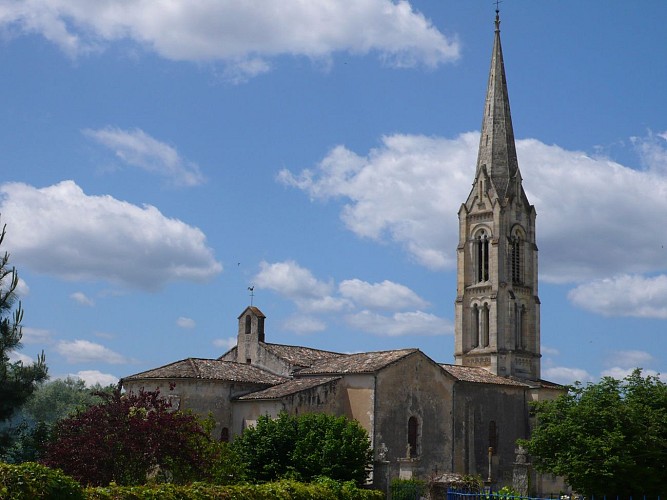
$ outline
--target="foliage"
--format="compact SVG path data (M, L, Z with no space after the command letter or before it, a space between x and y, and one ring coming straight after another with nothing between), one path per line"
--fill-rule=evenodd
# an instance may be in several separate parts
M150 474L157 480L164 479L180 483L203 478L209 471L210 450L206 447L211 439L195 415L171 410L170 403L159 397L159 392L146 392L123 394L115 390L112 394L100 394L104 401L59 422L54 427L52 439L47 445L42 462L48 466L60 468L83 484L106 485L113 481L125 485L142 484Z
M104 400L97 394L102 391L111 392L115 389L111 386L104 388L98 385L88 388L82 379L68 377L63 380L59 379L39 384L36 389L16 414L13 420L18 423L15 427L15 439L11 446L0 457L5 461L11 463L18 463L38 460L49 435L52 427L56 422L74 413L78 410L83 410Z
M394 478L391 483L391 498L394 500L412 500L424 496L427 490L427 486L426 482L416 479L402 479Z
M27 463L16 465L0 463L0 498L17 499L28 499L39 498L56 500L65 498L75 500L86 498L79 483L58 470L54 470L36 463Z
M88 500L199 500L203 499L266 500L282 499L283 500L381 500L385 497L381 492L374 490L362 490L350 485L344 485L338 490L332 484L306 484L288 480L256 485L243 485L219 486L202 483L194 483L188 486L183 486L168 484L141 486L123 486L111 485L107 487L88 488L86 492Z
M625 497L642 494L654 496L664 492L667 479L667 385L654 376L643 377L640 370L636 370L622 381L606 377L598 383L584 386L580 384L570 387L568 393L555 400L538 402L532 406L538 421L530 440L519 442L528 450L537 469L563 476L575 491L588 495Z
M372 459L372 453L367 433L356 421L324 414L305 414L297 417L291 416L283 412L275 419L265 416L259 417L256 426L247 429L231 444L245 464L251 480L262 482L284 477L291 477L306 481L310 481L319 476L326 476L335 480L346 481L351 480L358 484L364 484Z
M0 422L4 427L0 432L0 453L11 443L11 435L16 432L8 428L9 420L13 415L23 404L35 389L37 383L47 378L47 369L43 352L38 358L37 362L25 366L22 361L10 362L9 353L21 348L22 329L20 324L23 317L23 310L20 303L16 304L17 299L15 291L19 282L18 275L15 268L9 268L9 254L5 252L0 258ZM0 246L4 240L7 226L3 226L0 232Z

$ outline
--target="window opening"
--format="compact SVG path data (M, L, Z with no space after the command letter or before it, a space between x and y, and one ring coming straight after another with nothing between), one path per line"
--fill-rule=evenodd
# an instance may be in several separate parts
M475 348L479 346L480 332L480 313L479 308L476 303L472 308L472 348Z
M227 427L223 427L221 431L220 442L225 442L225 443L229 442L229 430Z
M481 310L481 316L480 335L481 337L480 342L483 347L489 347L489 308L488 304L484 304Z
M413 416L408 419L408 438L409 452L410 458L416 457L419 453L418 446L418 437L419 425L418 421L416 417Z
M246 315L245 320L245 334L250 334L251 332L251 317L250 315Z
M488 281L489 277L489 244L487 235L485 231L481 231L477 237L475 242L476 250L477 272L476 278L478 282Z
M489 448L491 448L494 455L497 453L498 442L497 427L495 421L489 421L489 438L488 442Z
M513 284L523 284L522 269L522 262L521 253L523 245L519 235L515 235L511 238L510 257L511 279Z

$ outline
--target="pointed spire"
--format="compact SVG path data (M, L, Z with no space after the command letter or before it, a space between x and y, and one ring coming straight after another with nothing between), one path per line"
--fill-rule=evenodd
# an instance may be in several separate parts
M485 104L477 164L476 177L479 178L482 168L487 172L498 196L503 199L512 194L514 182L509 182L518 174L518 166L505 73L500 36L500 21L498 8L496 10L494 43Z

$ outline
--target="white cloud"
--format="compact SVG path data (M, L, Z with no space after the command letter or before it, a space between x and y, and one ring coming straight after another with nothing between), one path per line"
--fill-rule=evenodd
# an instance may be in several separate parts
M213 340L213 344L215 347L222 348L226 350L230 349L236 345L237 338L235 337L230 337L222 339L217 339Z
M381 283L376 283L372 284L358 279L344 280L339 285L339 290L341 295L353 301L357 304L362 307L373 309L398 310L412 308L423 308L428 306L428 303L419 297L414 291L403 285L386 280Z
M181 157L175 148L157 140L139 129L128 131L112 127L107 127L103 129L95 130L85 129L83 133L97 142L112 150L116 156L126 163L152 173L156 173L169 179L174 186L195 186L204 182L204 178L200 171L198 165Z
M14 292L19 299L20 299L24 298L28 296L30 291L29 287L25 281L19 276L19 279L16 287L14 291Z
M558 349L542 345L540 349L541 349L541 353L544 355L550 355L555 356L560 354L559 350Z
M572 303L583 309L607 316L629 316L651 318L667 319L667 275L661 275L651 278L635 275L622 275L611 278L598 280L580 285L569 292L568 297Z
M73 300L81 305L83 305L91 307L95 305L94 301L83 293L84 292L75 292L70 295L70 296Z
M315 317L303 315L295 315L284 320L282 326L286 330L301 334L307 334L326 330L326 326L325 322Z
M544 144L534 139L517 140L517 149L528 198L537 207L541 280L558 283L579 283L623 273L639 274L664 271L667 267L667 238L655 230L654 219L645 217L645 213L667 213L667 177L658 173L657 167L649 171L634 170L604 158L592 158L582 153ZM342 146L335 147L315 167L296 174L284 169L277 176L281 182L301 189L314 199L342 199L341 217L347 227L360 237L392 241L403 246L416 261L432 269L453 269L456 264L455 253L458 242L457 213L461 203L468 195L474 175L479 133L464 133L453 139L408 135L383 136L381 144L364 155L359 155Z
M43 344L50 344L52 341L52 332L46 329L42 329L24 326L22 328L22 337L21 342L28 345Z
M86 386L90 387L98 384L103 387L111 385L117 385L119 378L111 374L106 374L96 370L83 370L67 376L81 379L85 382Z
M123 356L102 345L85 340L78 339L73 341L60 341L56 346L56 351L60 354L65 357L68 363L75 363L96 362L112 364L124 364L130 361Z
M283 295L293 299L321 299L329 295L333 288L332 283L327 283L316 279L309 270L300 266L295 261L288 261L273 263L272 264L262 261L260 264L260 272L254 277L253 281L258 287L275 291Z
M650 131L646 137L633 137L631 140L637 151L644 167L649 170L663 175L667 174L667 130L666 132L654 134Z
M184 329L192 329L196 327L196 323L193 319L186 317L182 317L181 315L176 321L177 326Z
M34 363L34 359L29 356L22 353L18 351L9 351L8 354L9 362L11 363L22 362L24 366L30 365Z
M605 370L601 373L601 377L602 376L610 377L618 380L622 380L632 374L635 368L622 367L618 366L615 366ZM652 376L657 377L663 382L667 383L667 374L661 374L655 370L649 369L642 369L642 377Z
M593 377L585 370L577 368L563 367L550 367L542 369L542 375L544 379L565 385L570 385L577 381L584 384L593 381Z
M631 371L636 368L646 368L654 359L652 355L644 351L634 350L628 350L626 351L617 351L608 357L607 364L611 366L621 367L625 369L629 369Z
M8 245L18 261L36 271L71 280L103 280L133 288L156 290L170 282L186 280L193 281L205 281L220 272L223 268L214 258L212 250L206 246L206 238L202 231L179 220L167 218L156 208L148 205L141 207L106 196L88 196L72 181L64 181L54 185L40 189L21 183L7 183L0 185L0 209L12 225L12 237Z
M304 313L295 315L283 321L283 328L299 333L310 333L325 330L327 326L326 319L320 316L341 311L351 311L345 318L348 323L361 330L375 334L393 336L413 334L437 335L452 333L452 324L447 320L418 310L405 312L398 312L410 308L428 307L428 303L406 286L386 280L380 283L373 284L357 279L343 280L337 288L332 281L326 282L319 280L307 269L292 261L272 263L261 262L260 271L253 279L256 286L272 290L289 299ZM370 309L397 311L391 317L372 313ZM336 297L336 290L341 295Z
M365 310L358 313L349 315L345 318L348 324L355 328L378 335L392 337L408 335L444 335L453 333L453 327L450 321L421 311L395 313L390 317L374 313Z
M431 68L459 57L459 41L444 36L420 12L415 12L406 0L321 0L306 2L295 0L265 0L261 2L242 2L211 0L174 1L167 4L146 0L127 2L119 0L90 1L86 0L8 0L0 13L0 24L26 34L38 33L71 56L98 51L111 42L129 39L167 59L191 61L224 61L235 78L250 77L268 70L267 59L282 55L303 56L319 61L329 59L335 52L346 52L354 55L374 53L390 67L412 67L421 65Z

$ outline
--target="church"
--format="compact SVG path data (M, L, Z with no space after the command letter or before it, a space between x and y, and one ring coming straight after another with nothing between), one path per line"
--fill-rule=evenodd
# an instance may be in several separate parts
M158 390L178 408L214 415L216 438L228 442L263 415L277 416L281 410L295 415L311 412L324 412L356 419L368 432L374 452L373 485L386 491L393 478L429 478L445 473L478 475L495 486L511 485L517 460L516 439L529 437L531 425L528 402L558 396L565 388L540 378L540 301L538 295L538 260L535 223L537 214L525 195L517 158L500 37L500 20L496 10L495 32L473 189L459 209L459 240L457 248L457 294L455 302L455 364L440 364L416 348L349 354L271 343L268 319L258 307L248 306L238 317L237 345L216 359L189 358L123 378L120 382L127 391ZM542 476L532 472L530 494L558 492L561 485L557 478Z

